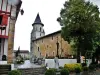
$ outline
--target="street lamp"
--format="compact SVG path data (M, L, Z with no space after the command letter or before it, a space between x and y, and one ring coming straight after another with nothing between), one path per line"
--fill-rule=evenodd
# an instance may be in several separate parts
M58 52L59 46L58 38L57 36L57 40L56 44L57 48L57 52L56 57L60 58L59 57L59 56Z

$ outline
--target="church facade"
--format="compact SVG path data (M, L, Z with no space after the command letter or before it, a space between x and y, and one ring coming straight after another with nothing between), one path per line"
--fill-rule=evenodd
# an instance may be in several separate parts
M48 58L53 58L58 55L59 57L66 58L64 57L68 58L72 58L72 56L74 53L71 49L70 43L69 45L68 42L64 40L61 36L61 30L55 32L47 35L46 36L43 28L44 25L41 21L39 14L37 14L37 16L33 24L33 29L31 35L31 49L30 47L31 51L30 49L31 53L33 59L35 57L39 58L43 57Z

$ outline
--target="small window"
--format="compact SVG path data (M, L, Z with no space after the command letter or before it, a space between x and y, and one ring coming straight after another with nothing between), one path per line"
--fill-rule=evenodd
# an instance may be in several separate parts
M40 51L40 55L41 57L41 53Z
M43 32L44 34L44 29Z
M0 25L1 25L3 17L3 15L0 15Z
M54 53L53 51L53 55L54 57Z
M48 49L48 44L47 47Z
M62 48L62 52L64 52L64 50Z
M48 57L48 54L46 52L46 57Z
M41 37L41 32L40 35Z
M41 26L40 28L40 33L41 31Z
M42 42L43 44L43 40L42 38Z
M0 44L1 42L1 37L0 39Z
M53 37L52 35L52 39L53 41Z
M38 46L38 50L39 52L39 48Z
M35 31L37 31L37 27L36 26Z

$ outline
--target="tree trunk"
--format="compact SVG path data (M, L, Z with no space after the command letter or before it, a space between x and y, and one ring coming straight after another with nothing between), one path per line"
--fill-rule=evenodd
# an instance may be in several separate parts
M92 60L93 65L95 62L95 57L93 53Z
M99 58L97 54L96 59L96 64L98 64L98 63Z
M77 63L80 63L81 62L80 57L80 49L78 49L77 52Z
M77 63L80 63L81 62L80 57L80 53L81 49L80 51L81 47L80 49L81 40L81 36L79 36L78 39L78 43L77 48L78 46L77 53Z

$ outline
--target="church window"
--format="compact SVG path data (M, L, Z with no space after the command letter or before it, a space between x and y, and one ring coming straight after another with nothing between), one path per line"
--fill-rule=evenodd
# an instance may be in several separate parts
M37 40L36 43L37 45Z
M40 35L41 37L41 32Z
M48 54L46 52L46 57L48 57Z
M35 31L37 31L37 27L35 27Z
M40 28L40 33L41 31L41 26Z
M44 34L44 29L43 32Z
M64 52L64 50L62 48L62 52Z
M43 44L43 40L42 38L42 42Z
M53 54L54 56L54 51Z
M48 49L48 44L47 47Z
M39 52L39 48L38 46L38 50Z
M53 37L52 35L52 39L53 41Z
M41 57L41 53L40 51L40 55Z

